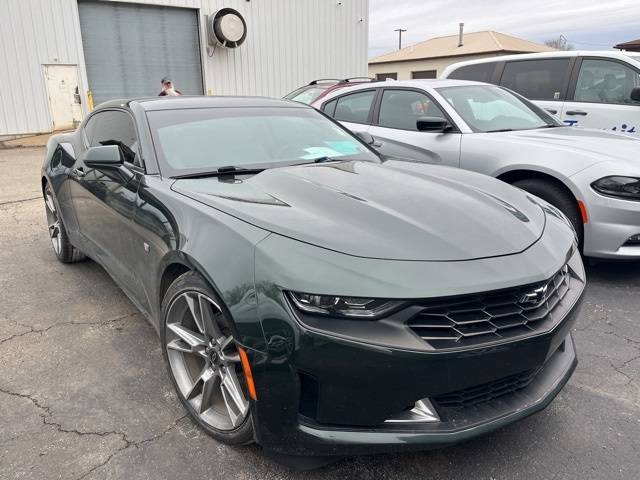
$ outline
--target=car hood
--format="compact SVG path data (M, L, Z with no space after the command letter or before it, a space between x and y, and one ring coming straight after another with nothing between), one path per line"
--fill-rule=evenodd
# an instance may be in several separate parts
M577 159L576 168L585 168L597 162L616 160L628 161L635 160L640 149L640 140L629 135L600 130L575 127L559 127L557 128L549 128L508 132L501 132L473 135L476 139L480 136L495 143L511 144L508 148L516 148L520 149L525 146L532 151L540 153L554 151L566 158Z
M523 251L539 239L544 229L545 213L527 194L494 179L463 170L402 162L387 162L380 164L356 161L274 168L252 176L222 177L177 180L171 187L177 192L266 230L324 248L355 256L383 259L444 261L463 260L508 255Z

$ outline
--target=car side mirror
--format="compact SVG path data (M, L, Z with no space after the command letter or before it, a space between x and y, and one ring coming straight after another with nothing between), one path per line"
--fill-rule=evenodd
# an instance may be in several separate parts
M425 132L445 132L450 130L454 127L445 119L440 117L419 117L416 123L416 127L418 131Z
M630 99L633 101L640 102L640 86L637 86L633 88L630 93Z
M361 131L359 132L355 132L355 135L361 140L368 145L372 146L373 147L380 147L381 143L377 142L373 136L369 133L367 132Z
M105 169L110 168L118 168L123 165L124 161L119 148L117 145L107 145L105 146L97 146L89 148L85 153L83 161L86 166L94 168L101 168Z

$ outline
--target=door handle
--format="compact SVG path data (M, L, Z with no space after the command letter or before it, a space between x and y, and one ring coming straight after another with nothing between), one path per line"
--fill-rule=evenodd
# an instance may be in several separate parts
M584 111L576 110L570 110L565 113L568 115L573 115L586 116L588 113Z
M72 175L76 177L81 178L85 176L85 173L82 167L77 167L72 170Z
M558 113L559 112L555 109L547 108L545 110L550 113L554 115Z

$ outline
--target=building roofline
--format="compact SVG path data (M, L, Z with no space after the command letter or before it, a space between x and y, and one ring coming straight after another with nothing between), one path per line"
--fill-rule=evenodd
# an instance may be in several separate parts
M486 34L495 47L485 50L439 54L418 57L389 60L377 60L397 53L414 49L432 41L448 38L457 38L457 35L445 35L428 38L419 42L405 47L400 50L394 50L375 56L368 60L368 65L412 61L416 61L439 58L447 58L465 55L472 55L493 54L501 52L512 53L535 53L540 50L529 50L515 49L511 47L506 47L500 39L500 37L510 38L522 42L524 42L533 46L545 47L545 46L529 40L493 30L479 30L481 31L465 32L465 36L471 35Z
M519 54L542 53L549 53L547 52L525 52L517 50L510 50L499 49L495 50L491 50L460 54L444 55L440 55L407 59L391 60L376 62L369 62L368 66L398 63L403 63L427 60L445 58L452 58L465 56L489 55L498 53L511 54Z

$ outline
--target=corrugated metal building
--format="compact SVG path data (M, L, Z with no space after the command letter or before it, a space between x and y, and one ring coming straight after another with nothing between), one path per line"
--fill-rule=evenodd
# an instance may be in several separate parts
M134 0L126 2L118 0L3 0L0 12L0 137L45 132L69 127L78 122L90 107L92 95L96 104L109 98L137 95L157 95L161 88L160 79L165 75L170 76L179 90L186 94L255 95L279 97L315 78L342 78L367 75L368 0ZM208 46L206 15L211 15L223 8L237 9L246 22L246 41L237 48L213 47Z

